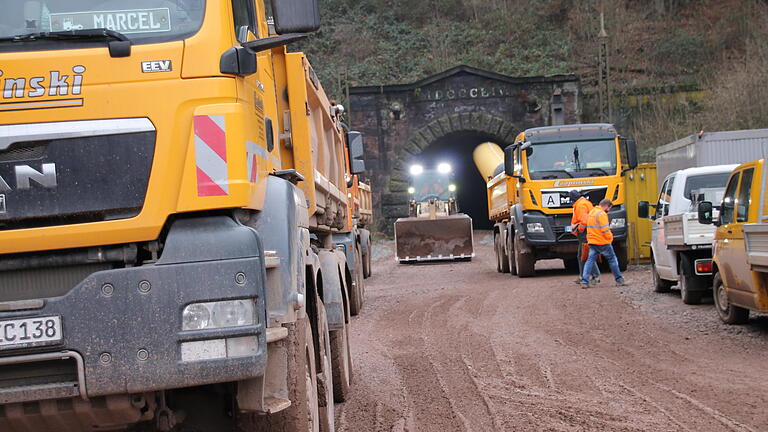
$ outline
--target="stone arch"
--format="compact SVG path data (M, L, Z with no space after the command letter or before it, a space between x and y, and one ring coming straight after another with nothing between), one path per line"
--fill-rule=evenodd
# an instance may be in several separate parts
M447 115L433 121L416 131L398 153L392 167L388 190L392 194L402 194L407 192L409 178L407 168L411 159L417 156L429 146L440 138L455 132L477 132L488 136L503 147L513 142L519 130L515 125L498 117L482 112ZM402 196L404 202L407 202L407 196Z

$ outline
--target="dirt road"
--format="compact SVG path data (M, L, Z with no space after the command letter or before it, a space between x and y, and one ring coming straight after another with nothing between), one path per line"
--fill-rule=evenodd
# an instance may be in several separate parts
M476 237L477 257L471 262L430 265L397 265L387 251L391 244L379 244L373 277L367 281L367 303L361 315L354 319L352 338L355 386L349 402L336 406L338 431L514 431L537 430L560 431L608 430L631 431L768 431L768 318L760 317L744 327L730 327L720 324L711 305L684 306L677 295L652 294L647 270L639 267L626 273L631 286L616 289L605 276L600 287L582 291L556 261L537 264L538 276L524 280L497 273L490 241Z

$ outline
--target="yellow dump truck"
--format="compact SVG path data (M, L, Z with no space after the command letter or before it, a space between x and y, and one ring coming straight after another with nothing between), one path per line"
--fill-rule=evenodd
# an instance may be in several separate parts
M133 1L49 0L9 2L0 18L0 203L0 428L4 432L100 430L231 430L333 431L333 402L345 400L349 392L351 364L347 334L355 274L362 269L347 258L359 256L350 195L350 180L363 170L361 139L343 129L340 107L331 103L303 53L288 53L285 46L320 27L317 0L273 0L270 5L251 0L143 0Z
M481 173L487 179L488 203L490 219L494 222L494 237L498 271L525 277L534 275L534 265L537 260L562 259L567 269L575 271L579 268L576 259L577 239L570 231L572 208L569 192L575 189L595 204L605 198L611 199L615 207L608 213L615 240L614 246L622 269L627 266L627 219L625 203L624 173L638 164L634 140L621 138L611 124L577 124L572 125L532 128L520 133L513 144L504 149L503 160L499 151L486 144L479 146L474 157Z
M714 302L719 316L725 323L734 324L745 323L748 319L750 311L768 312L768 198L766 194L766 181L768 181L768 164L764 158L739 165L731 173L723 197L718 216L713 220L713 203L706 201L699 203L698 212L699 222L705 224L716 224L716 229L713 244L713 263L709 264L710 268L696 269L696 271L714 271L713 292Z

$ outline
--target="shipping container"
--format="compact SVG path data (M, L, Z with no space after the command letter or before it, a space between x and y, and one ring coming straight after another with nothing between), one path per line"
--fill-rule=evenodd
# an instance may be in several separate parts
M768 129L755 129L753 130L746 130L715 132L707 132L688 136L668 144L658 147L656 151L657 178L660 182L665 179L667 175L675 171L688 168L727 164L737 164L762 158L768 157ZM659 190L658 183L655 190Z

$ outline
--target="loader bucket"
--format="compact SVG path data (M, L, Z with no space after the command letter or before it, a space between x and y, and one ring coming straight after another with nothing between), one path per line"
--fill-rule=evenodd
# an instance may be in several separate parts
M395 224L396 257L399 262L408 262L470 258L474 255L473 250L473 242L472 219L467 215L461 214L446 216L440 216L435 219L410 217L398 219Z

